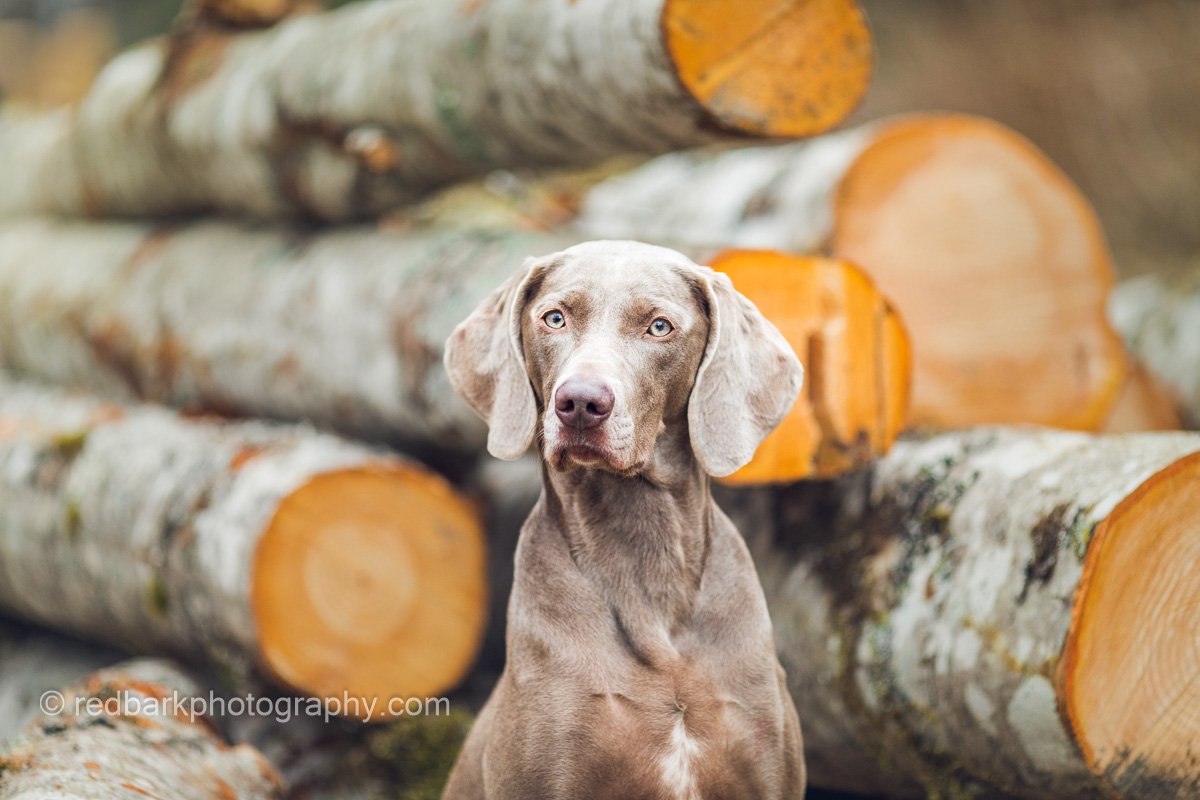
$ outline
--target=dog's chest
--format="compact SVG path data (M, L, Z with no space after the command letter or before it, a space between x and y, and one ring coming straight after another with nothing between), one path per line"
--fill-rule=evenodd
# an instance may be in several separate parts
M622 788L609 794L587 794L593 797L643 797L664 800L714 800L718 798L769 797L755 773L765 749L772 749L776 722L770 710L732 697L716 684L692 673L680 677L655 674L633 681L626 693L598 693L579 720L589 742L583 757L594 765L588 772L620 776Z

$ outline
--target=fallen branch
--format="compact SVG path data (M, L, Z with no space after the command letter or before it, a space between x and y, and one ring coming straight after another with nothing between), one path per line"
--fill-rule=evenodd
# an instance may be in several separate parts
M409 462L303 428L182 418L160 408L116 405L0 379L0 497L4 498L6 536L0 537L0 610L10 615L122 647L130 652L176 654L212 666L235 686L256 670L303 694L340 700L347 716L388 717L390 697L431 697L457 684L475 657L485 616L484 548L478 513L440 478Z
M585 165L622 152L658 153L738 135L798 136L822 132L844 119L865 92L871 61L870 37L854 0L782 4L774 0L590 0L586 3L530 3L524 0L419 3L383 0L285 20L269 30L237 33L221 27L179 30L173 37L123 53L102 72L78 109L30 121L11 119L0 125L0 214L159 215L215 209L265 217L298 216L340 220L381 212L438 185L501 166Z

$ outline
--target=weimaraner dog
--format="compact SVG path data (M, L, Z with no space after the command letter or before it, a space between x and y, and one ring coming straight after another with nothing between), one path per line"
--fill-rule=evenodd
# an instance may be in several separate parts
M802 382L802 367L781 334L723 276L668 249L631 242L590 242L527 263L525 269L494 292L451 334L445 359L452 385L489 424L488 452L502 459L518 459L536 439L543 458L543 493L520 535L508 616L506 668L465 743L444 795L445 799L537 800L595 798L690 800L802 798L805 782L800 726L777 658L765 599L743 539L709 494L710 476L726 476L743 465L794 404Z

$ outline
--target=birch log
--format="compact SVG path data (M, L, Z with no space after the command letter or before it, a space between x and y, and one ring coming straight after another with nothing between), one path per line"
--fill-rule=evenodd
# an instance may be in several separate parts
M477 511L440 479L415 464L303 428L183 418L154 407L116 406L4 379L0 390L0 610L13 616L143 653L168 653L207 663L236 684L256 669L300 693L340 701L344 714L375 718L387 715L390 697L433 696L459 682L475 656L485 616L484 546Z
M176 798L180 800L255 800L281 797L281 778L257 750L247 745L231 747L219 739L206 720L185 710L201 689L168 661L133 661L91 675L78 686L65 688L53 701L48 713L28 729L28 734L0 756L0 797L4 800L43 800L47 798L76 798L80 800L106 800L139 796Z
M271 30L236 34L220 29L191 31L123 53L104 70L78 109L50 117L8 121L0 130L0 214L160 215L216 209L265 217L298 216L337 220L377 213L439 184L499 166L583 165L626 151L654 153L739 135L804 136L831 128L851 111L865 91L871 61L869 33L854 0L591 0L584 2L379 0L283 21Z
M1175 286L1151 275L1122 282L1112 296L1110 310L1114 325L1121 333L1132 352L1147 365L1157 378L1168 385L1181 404L1185 423L1193 427L1200 427L1200 285L1194 281L1192 286Z
M1034 429L983 428L900 443L870 471L829 483L798 484L781 490L726 491L720 501L750 540L771 609L778 645L803 722L811 783L816 786L897 797L1121 798L1147 800L1194 798L1200 791L1200 566L1200 435L1180 433L1102 437Z
M996 122L956 115L926 115L896 118L799 144L666 155L590 189L577 222L585 235L674 241L682 244L761 247L800 252L826 251L859 264L894 302L912 335L914 364L912 423L941 428L987 423L1029 423L1095 431L1107 420L1122 381L1124 364L1120 341L1107 323L1105 305L1114 280L1109 254L1093 210L1070 180L1028 141Z
M441 230L393 232L349 228L307 237L209 222L159 230L140 225L33 220L0 224L0 364L58 384L82 386L107 395L246 415L308 420L348 433L395 444L438 464L483 451L484 425L451 388L442 365L443 342L477 303L519 269L527 256L548 254L577 242L572 237L515 230L484 232ZM758 252L729 253L718 260L788 335L809 370L808 390L793 410L786 442L767 448L740 480L784 480L843 471L887 451L906 413L909 373L907 335L886 298L852 264ZM710 253L692 250L699 261Z
M272 694L265 686L240 695L231 695L228 688L213 687L212 676L190 675L204 688L190 709L206 713L203 718L225 741L256 749L278 772L283 784L280 796L284 800L379 800L401 796L415 800L438 796L470 725L471 715L460 708L459 700L431 705L428 712L369 726L345 718L326 718L322 709L312 709L305 699ZM65 695L64 685L82 683L89 674L103 669L109 673L125 658L115 651L42 630L25 629L0 620L0 764L5 750L15 746L16 737L43 716L39 708L48 691ZM75 757L81 762L91 759L90 740ZM248 698L252 712L237 703ZM58 703L58 695L51 695L48 702Z

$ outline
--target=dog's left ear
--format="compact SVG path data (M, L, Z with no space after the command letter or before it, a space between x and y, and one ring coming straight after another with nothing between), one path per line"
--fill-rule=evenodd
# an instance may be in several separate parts
M540 271L538 261L529 258L519 273L510 278L483 300L467 319L458 325L446 342L444 362L452 386L489 425L487 448L489 453L500 459L513 460L522 456L533 442L537 419L535 396L526 369L521 338L521 317L533 276Z
M707 268L700 268L699 281L708 307L710 330L707 344L689 400L688 419L691 445L701 466L708 474L719 477L731 474L750 461L759 445L787 415L797 398L803 383L803 368L791 347L771 322L747 299L735 290L727 276Z

